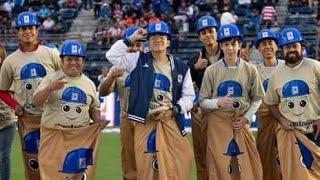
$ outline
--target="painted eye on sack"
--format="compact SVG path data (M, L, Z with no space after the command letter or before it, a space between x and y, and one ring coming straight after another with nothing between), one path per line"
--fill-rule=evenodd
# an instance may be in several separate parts
M70 110L70 106L68 105L64 105L62 108L63 111L65 112L69 112Z
M157 100L161 102L161 100L162 102L164 98L163 95L158 95L157 98Z
M82 111L80 107L76 107L76 112L80 114Z
M25 85L25 89L27 90L31 90L32 89L32 85L28 83L26 84Z
M33 170L35 171L38 170L39 166L38 162L36 162L38 161L34 159L30 159L29 162L29 167Z
M234 109L236 109L240 108L240 104L241 105L239 101L235 101L235 103L234 101L232 105Z
M294 107L294 103L290 101L287 103L287 106L290 108L288 109L293 109Z
M300 106L302 107L306 107L308 103L307 102L305 99L302 99L300 102Z

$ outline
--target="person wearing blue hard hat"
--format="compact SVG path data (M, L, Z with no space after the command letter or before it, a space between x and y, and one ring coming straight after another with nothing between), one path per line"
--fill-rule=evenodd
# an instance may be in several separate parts
M145 42L148 40L144 39L140 39L142 40L138 40L133 43L128 49L129 52L132 52L143 51L145 47ZM130 37L135 31L139 29L139 27L135 26L131 27L128 27L123 36L123 39Z
M39 44L38 37L40 23L37 16L29 12L21 12L16 19L15 24L17 35L19 39L19 48L7 57L2 66L0 73L0 100L4 97L2 93L7 94L11 91L13 92L14 96L13 98L17 101L16 105L12 108L16 110L16 114L19 115L18 119L19 133L21 141L25 171L25 179L40 179L37 158L37 153L30 153L24 150L26 145L23 141L25 135L26 135L31 131L39 130L40 121L42 112L40 108L32 104L32 97L40 82L46 75L56 71L61 68L59 53L53 49Z
M278 160L280 164L282 179L289 179L293 177L296 179L302 179L306 177L313 179L319 179L320 165L319 141L320 123L320 105L319 101L320 95L320 83L318 79L320 74L320 63L316 60L303 57L303 50L302 43L304 39L300 31L296 28L290 27L282 30L279 35L279 45L282 49L285 64L286 65L274 72L270 78L266 96L264 101L269 107L277 123L276 138L279 155Z
M257 147L259 152L262 165L263 169L263 175L264 179L272 179L274 180L281 179L281 172L279 168L275 162L277 161L277 148L274 141L275 138L276 122L268 107L264 102L262 104L257 112L258 124L257 143ZM263 61L256 66L258 70L260 79L263 84L264 90L267 91L269 80L273 72L279 69L283 68L285 62L276 58L277 46L278 42L278 38L274 31L267 29L262 29L257 35L255 41L255 46L259 51L263 58Z
M196 23L196 32L197 30L199 40L203 43L203 48L193 57L189 60L188 64L190 68L191 72L192 79L196 85L196 91L198 92L200 89L204 73L207 67L216 62L223 57L223 53L221 50L217 41L217 33L218 25L214 17L206 15L198 19ZM194 152L197 170L197 178L200 180L205 180L208 178L206 164L206 144L207 124L202 117L200 106L196 105L192 108L191 114L193 123L192 124L192 132Z
M130 77L129 74L116 66L112 66L105 79L99 86L99 96L106 96L115 91L119 92L120 101L121 109L121 122L120 126L121 146L121 153L122 173L124 179L137 179L137 172L135 156L134 151L134 129L133 122L128 119L127 110L128 102L127 98L129 94ZM135 41L132 45L128 47L127 52L144 52L144 43L146 43L146 39L144 39ZM140 29L135 26L128 28L125 32L123 38L124 39L128 38L138 30Z
M121 68L130 74L128 105L127 113L130 120L135 122L134 129L134 147L137 170L137 179L143 180L160 179L189 179L191 170L192 154L191 148L187 138L185 137L186 131L184 127L183 118L184 114L191 110L195 97L189 67L166 52L172 36L168 25L164 22L160 21L148 25L147 30L141 28L126 39L117 41L106 54L106 58L116 66ZM142 52L129 53L125 50L135 42L144 38L146 35L150 50ZM156 147L151 151L148 144L155 141ZM149 137L155 137L151 134L155 134L156 139L151 141Z
M41 169L41 179L46 179L51 176L62 180L64 176L59 174L59 163L57 166L56 160L51 161L47 159L46 154L47 151L51 151L58 152L60 147L47 145L50 141L54 141L54 139L47 128L53 129L51 133L58 134L62 131L67 134L72 132L78 136L84 136L83 139L94 139L91 134L82 135L87 132L81 131L81 128L86 127L90 128L90 118L94 121L95 125L92 128L100 127L101 130L110 122L100 115L100 104L97 96L95 84L85 75L82 73L84 66L86 53L83 45L78 41L66 41L62 46L60 55L62 63L62 70L56 72L48 75L42 80L34 95L32 103L37 106L41 106L43 110L40 129L42 134L40 139L39 158L39 165ZM74 143L72 140L64 139L66 140L62 140L66 147ZM56 156L52 155L51 159L55 159L64 158L62 151L62 155L55 153ZM79 132L73 132L78 129L79 129ZM84 147L87 145L81 145ZM88 178L92 179L93 177Z
M242 177L249 180L262 180L262 169L258 152L253 136L250 130L250 121L262 102L264 95L262 84L255 66L247 62L239 57L239 52L241 45L242 36L237 26L233 24L228 24L220 26L217 39L225 56L217 62L206 69L200 91L200 106L206 113L205 119L208 123L207 128L207 152L206 156L207 162L209 179L224 179L233 178L238 179Z

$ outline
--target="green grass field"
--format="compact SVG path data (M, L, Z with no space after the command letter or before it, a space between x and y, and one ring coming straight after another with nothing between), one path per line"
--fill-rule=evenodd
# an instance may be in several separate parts
M95 180L103 180L107 179L114 180L121 180L122 178L121 166L120 157L120 138L119 133L103 133L100 142L100 147L98 159L97 169L96 176ZM12 180L24 180L24 169L22 161L22 156L21 151L18 134L16 134L13 145L12 152L11 157L12 155ZM193 162L192 174L189 180L196 180L195 162ZM189 133L190 144L191 142L191 137Z

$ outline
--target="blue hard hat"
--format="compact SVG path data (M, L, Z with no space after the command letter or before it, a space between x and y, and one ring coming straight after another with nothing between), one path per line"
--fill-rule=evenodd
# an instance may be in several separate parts
M65 56L70 56L85 57L85 51L84 47L81 42L77 41L67 41L62 45L60 57L63 58Z
M22 67L22 68L20 72L20 76L21 80L31 79L40 78L46 76L46 70L42 64L36 63L29 63Z
M243 95L243 90L241 84L237 82L232 80L222 82L218 87L217 94L217 96L222 97L226 96L229 92L230 96L231 97L242 97Z
M133 33L139 29L140 28L136 26L132 26L132 27L127 28L125 32L124 31L123 39L127 39L128 38L132 35L135 34ZM140 41L146 41L146 39L140 39L142 40L137 40Z
M279 46L282 47L286 45L298 42L300 42L304 41L304 40L299 30L295 28L287 28L285 29L280 32L279 39Z
M202 16L201 18L197 20L196 29L197 32L200 33L198 32L206 28L211 27L217 28L218 26L217 22L216 22L215 18L214 18L211 16Z
M69 87L65 89L62 94L61 99L63 101L72 103L85 104L87 103L87 97L86 93L82 90L76 87Z
M93 149L89 148L81 148L77 149L67 153L64 162L63 167L61 171L61 172L69 174L74 174L81 173L85 172L85 171L89 165L93 165Z
M151 35L159 34L163 34L167 35L170 40L172 36L170 30L169 26L167 25L168 24L162 21L157 21L159 22L152 23L148 25L147 29L148 37Z
M269 29L264 29L262 30L258 33L256 38L255 41L255 47L257 48L259 47L259 43L263 40L266 39L270 39L274 40L277 45L278 43L278 39L274 31L273 31Z
M224 25L223 25L219 28L217 41L220 42L230 38L240 38L241 40L242 36L237 26L233 24L226 24Z
M310 93L309 88L307 83L301 80L294 80L287 82L283 87L282 91L284 99L285 98L288 98L297 96L308 95Z
M40 24L40 23L37 16L29 12L23 12L19 14L16 19L16 28L27 26L34 26L38 27Z

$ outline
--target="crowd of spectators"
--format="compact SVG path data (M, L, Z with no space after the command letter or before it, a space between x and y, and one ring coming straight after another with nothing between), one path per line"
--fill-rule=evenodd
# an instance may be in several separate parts
M84 7L86 10L93 9L96 17L99 21L99 23L94 34L94 38L100 45L105 43L109 44L120 38L127 27L134 26L146 27L147 24L156 21L161 20L169 23L174 34L184 34L195 33L195 23L198 18L204 15L210 15L216 18L220 24L234 23L239 25L239 26L244 33L256 33L263 27L271 28L273 26L277 26L277 22L275 4L278 1L264 0L223 0L219 1L215 0L134 0L111 1L99 0L84 0ZM98 14L97 9L89 4L96 4L99 2ZM177 38L182 38L178 36Z
M81 6L83 0L0 0L0 34L11 34L15 33L15 21L16 15L23 11L28 11L38 15L40 18L40 33L45 34L52 34L65 33L68 29L68 25L66 21L63 16L63 12L67 10L73 10L76 14Z

